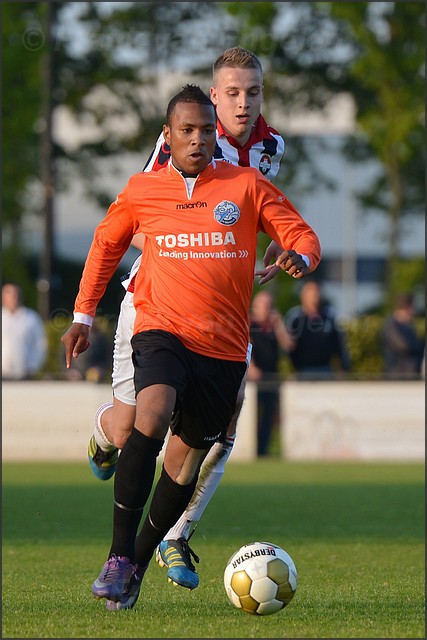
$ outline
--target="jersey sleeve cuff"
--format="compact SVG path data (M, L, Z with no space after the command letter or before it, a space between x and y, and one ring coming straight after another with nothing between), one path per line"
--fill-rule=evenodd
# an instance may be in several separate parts
M73 322L87 325L91 328L94 319L92 316L79 312L74 312L73 317Z

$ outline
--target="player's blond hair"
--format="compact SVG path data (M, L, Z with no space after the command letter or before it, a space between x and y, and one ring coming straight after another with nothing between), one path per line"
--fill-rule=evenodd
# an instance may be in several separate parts
M258 70L262 77L263 73L262 66L258 58L253 52L238 46L225 50L215 61L213 65L213 75L214 81L216 81L216 77L219 70L223 68L252 68Z

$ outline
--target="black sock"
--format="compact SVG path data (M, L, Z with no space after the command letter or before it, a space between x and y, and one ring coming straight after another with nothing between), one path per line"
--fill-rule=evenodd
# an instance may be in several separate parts
M146 566L149 562L157 545L160 543L164 536L176 522L187 506L194 491L197 481L197 475L189 485L181 485L173 481L163 468L154 492L149 512L136 539L135 552L135 558L137 563L142 567Z
M128 557L134 563L135 551L135 539L145 504L151 491L155 473L157 457L163 445L163 441L148 437L143 434L134 427L120 454L115 475L114 486L113 537L110 554Z

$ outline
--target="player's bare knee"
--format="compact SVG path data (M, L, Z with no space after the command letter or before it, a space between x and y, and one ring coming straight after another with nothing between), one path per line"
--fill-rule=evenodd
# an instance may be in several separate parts
M135 406L126 403L115 398L114 397L113 411L111 412L109 430L110 440L118 449L122 449L126 442L130 434L135 423Z
M137 414L134 426L146 436L160 440L163 440L166 436L169 426L170 420L170 416L147 412L145 416L142 417Z
M114 434L113 439L113 444L119 449L123 449L124 446L130 434L132 427L128 430L129 431L123 432L123 431L118 434Z
M180 470L175 479L177 483L182 485L186 485L190 484L198 472L201 464L206 454L206 450L190 449L187 454L182 465Z

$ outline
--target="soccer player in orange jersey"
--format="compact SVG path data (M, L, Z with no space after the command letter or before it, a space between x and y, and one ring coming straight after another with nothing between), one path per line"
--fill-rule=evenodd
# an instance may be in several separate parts
M106 599L108 609L124 609L133 607L138 597L142 579L157 546L186 507L193 493L202 461L213 444L225 437L245 372L249 332L248 317L253 287L257 232L265 232L285 249L275 263L294 278L300 278L317 268L321 253L318 237L283 193L266 180L257 169L236 167L213 159L216 136L216 113L212 101L196 85L187 85L168 105L164 136L171 148L171 159L167 167L159 171L134 175L109 209L105 218L96 229L83 272L74 310L74 322L62 338L67 364L90 346L90 326L107 285L136 233L144 233L144 250L135 285L134 300L136 315L132 344L135 373L136 415L135 424L118 460L114 486L114 510L112 542L106 563L92 586L94 597ZM157 458L170 425L171 433L166 445L161 475L155 487L148 513L137 536L140 519L153 485Z
M285 146L284 140L274 128L268 125L260 112L263 92L263 75L260 61L253 53L241 47L233 47L223 52L215 61L213 67L213 85L210 91L217 112L215 158L237 165L256 167L268 180L274 180L278 173ZM133 298L136 277L141 259L140 255L133 264L128 276L121 281L126 292L121 304L114 342L112 385L113 391L112 402L103 403L96 412L94 431L88 446L88 457L94 475L102 480L108 480L114 474L118 457L118 449L122 448L134 424L136 403L134 390L131 340L135 317ZM177 585L192 589L198 586L199 578L192 560L199 561L198 557L188 545L188 541L220 482L235 441L237 421L245 398L245 377L240 388L234 412L225 439L214 444L204 461L196 488L188 506L160 544L156 554L159 565L167 567L168 580ZM143 171L157 171L166 166L170 158L170 148L162 132ZM256 273L261 276L260 283L266 282L277 274L278 268L271 264L269 268ZM265 255L265 265L283 251L276 243L272 242ZM142 248L135 237L133 244ZM171 566L168 560L171 556L174 560ZM251 344L247 353L249 363Z

